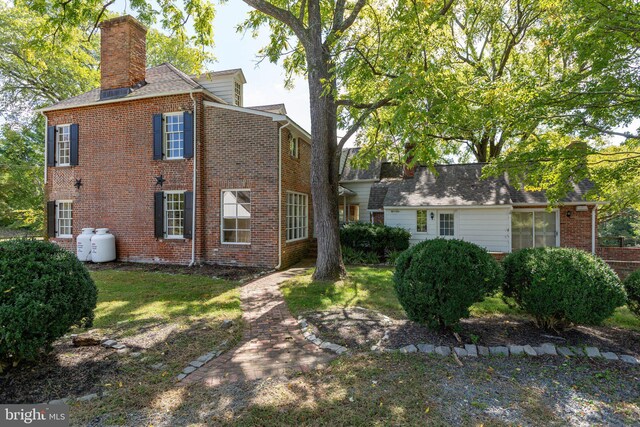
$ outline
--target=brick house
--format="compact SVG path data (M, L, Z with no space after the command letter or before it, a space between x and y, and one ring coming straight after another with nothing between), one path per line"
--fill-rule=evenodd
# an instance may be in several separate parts
M83 228L108 228L115 235L118 260L129 261L188 264L201 262L277 268L288 266L306 255L312 232L312 215L310 199L310 135L287 116L284 105L245 107L243 101L244 76L240 69L189 76L169 64L146 69L146 29L129 15L101 23L101 87L41 110L47 121L45 184L47 207L47 233L50 240L69 250L75 250L75 238Z
M597 209L600 202L588 201L584 196L593 186L586 181L574 186L574 190L557 206L550 209L544 192L523 190L511 185L507 176L487 179L481 179L483 164L436 165L433 170L420 166L410 169L397 164L381 161L371 162L366 169L351 167L351 160L357 153L357 147L343 151L341 162L341 189L340 218L342 222L359 221L378 223L405 228L411 233L411 244L434 238L455 238L469 241L485 248L499 258L505 254L524 247L549 246L573 247L597 254Z

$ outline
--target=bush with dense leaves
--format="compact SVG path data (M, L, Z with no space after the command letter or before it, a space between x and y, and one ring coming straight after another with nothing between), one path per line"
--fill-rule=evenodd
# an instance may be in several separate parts
M409 246L410 232L400 227L391 227L379 224L362 223L359 222L346 224L341 228L340 233L341 244L345 247L360 252L376 254L378 261L381 261L387 258L389 254L406 250Z
M635 315L640 317L640 269L632 273L624 280L623 284L626 291L628 300L627 303L628 307Z
M538 326L547 329L560 330L574 324L597 325L613 314L616 308L624 304L626 299L625 292L617 275L603 260L582 250L567 248L531 248L520 250L508 255L503 262L505 271L504 296L513 298L517 305L534 317Z
M96 305L97 289L87 270L73 254L47 242L32 240L9 240L0 243L0 326L0 361L16 363L22 360L34 360L42 350L49 349L54 340L62 336L74 325L89 326L93 319L93 311Z
M426 324L432 328L457 328L459 320L469 316L469 309L474 303L482 301L485 297L500 288L503 276L502 269L496 260L484 249L474 244L459 240L434 239L421 242L398 256L394 278L395 288L399 301L410 319L417 322Z

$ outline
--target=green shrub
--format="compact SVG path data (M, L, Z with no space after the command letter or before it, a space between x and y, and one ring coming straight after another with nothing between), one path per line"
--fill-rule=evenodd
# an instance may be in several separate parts
M623 283L625 289L627 293L627 306L635 315L640 317L640 269L632 273L625 279Z
M505 272L504 295L513 299L517 305L534 317L538 326L545 329L560 330L572 324L597 325L613 314L614 310L625 303L625 292L616 274L602 259L581 250L566 248L531 248L521 250L508 255L503 262Z
M359 264L379 264L380 261L376 253L372 252L368 252L357 250L344 246L343 245L342 250L343 263L352 265Z
M469 310L472 304L482 301L484 297L496 291L502 282L503 273L499 264L486 250L474 244L459 240L434 239L421 242L398 256L394 278L395 288L399 301L410 319L427 325L431 328L458 328L459 320L470 315Z
M407 230L397 227L391 227L379 224L361 223L358 222L346 224L341 228L340 233L341 244L345 247L358 251L368 253L375 253L377 262L387 259L388 255L392 253L406 250L409 246L409 240L411 235Z
M87 270L75 256L53 244L42 241L17 239L0 242L0 326L0 361L16 364L22 360L34 360L43 349L48 350L53 341L65 334L72 325L89 326L93 319L93 311L96 305L97 289Z

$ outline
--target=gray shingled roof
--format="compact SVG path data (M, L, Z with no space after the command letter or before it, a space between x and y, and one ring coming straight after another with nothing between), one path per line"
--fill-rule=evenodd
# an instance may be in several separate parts
M373 161L369 164L367 169L356 169L351 166L351 161L361 148L350 148L344 149L341 153L340 166L340 181L371 180L380 180L380 172L382 161L379 160Z
M286 115L287 113L286 109L285 104L279 103L281 104L273 104L269 105L255 106L248 107L246 108L262 111L271 113L276 114L282 114Z
M190 90L202 87L187 75L167 62L158 66L147 69L145 79L147 84L119 99L124 100L176 92L187 92ZM100 88L96 88L88 92L62 101L47 108L71 108L101 101L100 100Z
M531 192L518 189L511 185L506 177L481 179L483 164L460 164L456 165L434 165L435 173L427 167L417 167L413 178L405 179L395 177L382 180L371 187L368 206L369 211L386 207L453 206L483 206L521 204L546 204L547 200L543 191ZM594 187L592 182L586 180L574 186L575 190L560 202L566 203L577 202L584 202L586 193ZM395 164L397 173L399 166Z

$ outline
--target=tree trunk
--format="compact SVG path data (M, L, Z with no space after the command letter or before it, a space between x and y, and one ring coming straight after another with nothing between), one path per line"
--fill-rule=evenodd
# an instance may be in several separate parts
M312 145L311 168L311 187L313 203L315 232L318 247L316 269L313 276L313 280L335 280L345 275L345 269L342 259L339 232L338 205L339 157L337 150L337 107L335 101L335 90L326 91L322 82L334 82L329 69L331 62L321 43L317 41L307 52L308 75L310 102Z

